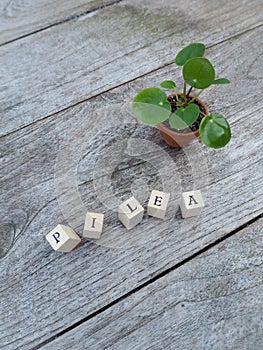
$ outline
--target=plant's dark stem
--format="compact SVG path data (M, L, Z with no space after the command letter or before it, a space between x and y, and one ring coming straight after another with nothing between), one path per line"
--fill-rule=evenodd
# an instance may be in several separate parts
M189 96L193 88L192 85L189 90L190 91L188 91L186 96Z

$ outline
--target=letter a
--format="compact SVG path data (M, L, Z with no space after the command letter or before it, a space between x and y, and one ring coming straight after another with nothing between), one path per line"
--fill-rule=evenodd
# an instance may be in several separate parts
M190 197L189 207L191 204L192 206L192 202L194 202L194 204L198 204L198 202L194 199L193 195L188 196Z

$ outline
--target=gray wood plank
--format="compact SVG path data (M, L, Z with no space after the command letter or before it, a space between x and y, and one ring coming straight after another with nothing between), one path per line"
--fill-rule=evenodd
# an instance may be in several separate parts
M167 269L255 217L262 212L262 148L260 111L261 103L260 79L261 67L251 49L242 65L235 64L243 58L248 46L259 49L261 40L261 30L257 29L221 44L210 50L210 59L221 68L220 72L232 80L232 85L225 86L221 98L216 98L212 95L219 87L214 88L203 96L209 103L209 108L227 114L233 129L233 141L223 150L208 150L196 142L178 151L166 148L156 129L136 124L125 108L115 108L121 93L128 101L141 86L150 86L169 71L167 67L103 95L2 138L3 184L1 215L4 219L3 229L8 239L3 251L0 267L1 322L0 327L0 341L6 349L28 349L51 337ZM77 250L68 255L53 253L43 237L59 222L72 223L79 234L83 226L83 207L76 203L72 191L75 179L86 209L103 210L106 215L105 233L101 242L86 242ZM166 221L159 221L145 217L143 223L128 234L118 222L113 206L132 193L136 193L144 205L147 201L147 195L152 187L173 191ZM200 217L187 220L180 219L177 202L181 189L187 190L193 187L202 188L207 206ZM115 198L105 191L101 193L95 192L93 178L98 181L102 190L108 184L107 173L112 162L116 162L110 184ZM94 167L101 163L104 167L99 175L94 174ZM254 91L248 104L246 98L251 85ZM123 118L125 123L120 130L116 127ZM235 93L237 85L239 94L238 101ZM158 165L162 167L163 172L158 174ZM73 176L76 169L77 181ZM226 52L223 57L218 52ZM54 168L56 173L54 182Z
M156 69L173 61L176 53L183 43L194 41L203 41L209 46L213 45L239 33L262 23L263 4L260 0L245 0L240 7L240 1L195 0L187 7L185 0L178 1L172 5L170 0L160 1L147 1L144 5L141 1L127 0L117 5L108 7L90 16L78 18L74 21L70 21L4 46L0 50L0 75L2 79L0 94L1 105L0 110L1 117L0 124L1 135L11 132L75 104Z
M83 14L91 12L101 7L118 2L117 0L73 0L75 1L67 0L61 0L55 3L51 0L43 0L39 1L29 0L24 1L16 0L1 0L0 7L0 45L4 44L48 27L50 26L67 20L76 18Z
M89 349L139 350L156 349L188 350L192 349L213 350L261 350L263 335L263 257L262 253L263 245L262 219L232 237L137 292L131 295L117 304L46 345L42 350L76 349L80 350Z

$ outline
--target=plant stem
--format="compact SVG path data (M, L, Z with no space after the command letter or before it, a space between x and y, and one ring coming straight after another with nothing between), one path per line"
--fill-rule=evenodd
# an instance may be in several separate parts
M196 98L198 98L200 95L204 90L203 88L202 90L200 90L198 94L193 97L189 102L190 103L194 102Z
M189 96L193 88L192 85L187 93L187 96Z
M184 81L183 95L183 96L186 101L186 82Z
M174 92L176 99L177 103L178 101L178 97L177 92L175 87Z
M169 120L171 116L173 113L172 111L167 119L169 123Z

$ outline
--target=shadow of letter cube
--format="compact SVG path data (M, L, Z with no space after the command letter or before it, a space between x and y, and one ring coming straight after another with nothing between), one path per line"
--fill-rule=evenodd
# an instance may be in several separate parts
M101 235L103 227L104 214L99 213L95 213L87 212L84 226L83 237L99 239Z
M170 196L170 195L171 194L163 192L154 190L151 193L151 195L148 203L147 212L149 216L152 216L160 219L164 219L166 212Z
M76 246L80 244L81 240L81 238L76 234L74 230L67 226L59 224L50 232L46 235L46 238L49 243L55 251L65 252L69 252L73 250Z
M204 208L204 204L201 192L200 190L194 190L196 191L191 191L182 193L181 199L180 202L180 206L183 219L184 218L186 218L200 215L203 208Z
M142 221L144 213L144 209L138 201L133 197L132 197L118 206L118 217L119 219L122 223L128 230L134 227Z

